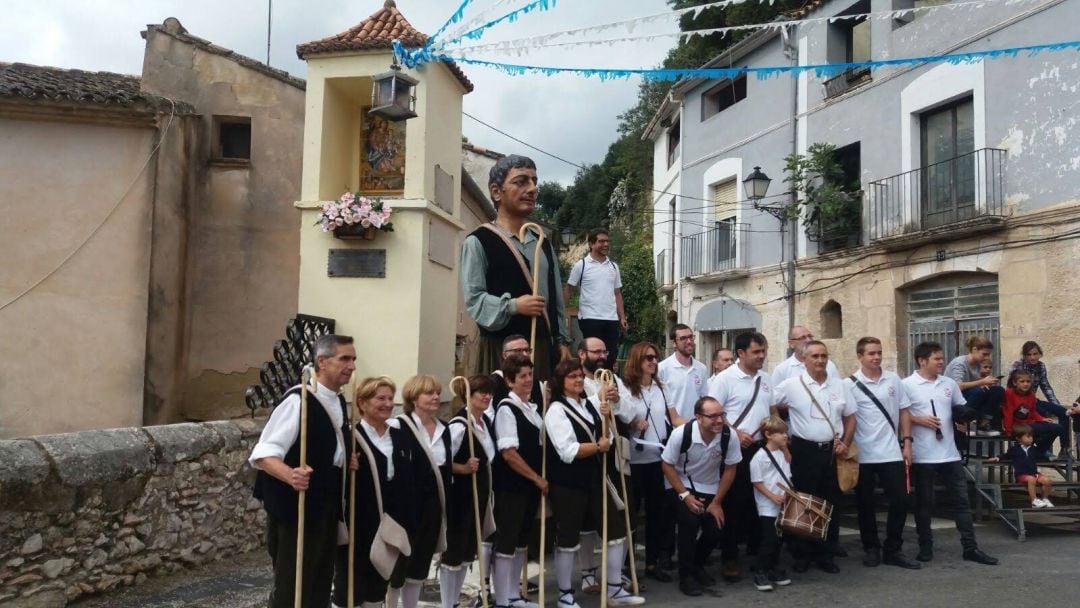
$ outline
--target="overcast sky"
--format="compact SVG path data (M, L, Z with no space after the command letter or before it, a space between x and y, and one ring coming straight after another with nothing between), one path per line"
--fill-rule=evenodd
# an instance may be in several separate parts
M150 23L162 23L166 17L177 17L190 33L259 60L266 58L267 0L19 0L5 3L6 18L0 21L0 61L140 74L144 44L139 34ZM640 79L602 82L573 76L508 75L484 68L464 67L477 89L465 97L465 111L534 145L576 162L599 162L616 136L617 115L633 104ZM307 66L295 56L295 45L344 31L380 8L384 0L274 0L271 65L305 78ZM481 42L517 38L655 14L669 10L664 0L559 0L552 10L527 14L514 23L504 23L491 30ZM659 63L674 40L664 39L652 42L541 51L527 56L487 54L475 57L511 63L592 67L651 67ZM569 184L576 169L532 151L464 117L463 131L472 143L499 151L528 153L537 160L542 180L553 179ZM398 8L417 29L431 35L460 4L462 0L397 0ZM467 20L495 4L498 0L474 0L465 14ZM676 19L636 29L634 33L677 30ZM511 8L523 5L525 0L508 0L499 6ZM601 35L605 38L629 35L621 28Z

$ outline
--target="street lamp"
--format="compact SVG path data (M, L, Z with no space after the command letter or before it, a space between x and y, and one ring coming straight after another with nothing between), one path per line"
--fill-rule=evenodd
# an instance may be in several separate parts
M753 172L748 175L743 181L744 191L747 198L756 201L764 198L766 194L771 181L769 177L761 171L759 166L755 166Z
M575 237L575 235L571 228L567 227L562 229L560 233L560 238L562 247L564 250L569 248L573 244Z
M414 89L419 81L402 73L398 65L394 62L389 71L373 76L372 105L369 114L381 117L387 120L396 122L416 117Z

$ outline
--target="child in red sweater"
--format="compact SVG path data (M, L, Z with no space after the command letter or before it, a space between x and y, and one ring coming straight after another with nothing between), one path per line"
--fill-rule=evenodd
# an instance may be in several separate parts
M1053 455L1051 449L1053 442L1059 438L1064 442L1067 430L1062 425L1045 418L1037 411L1035 394L1032 389L1033 377L1030 372L1021 368L1015 370L1010 374L1002 408L1003 424L1006 433L1013 435L1013 424L1025 424L1030 426L1034 434L1036 457L1040 459L1052 459Z

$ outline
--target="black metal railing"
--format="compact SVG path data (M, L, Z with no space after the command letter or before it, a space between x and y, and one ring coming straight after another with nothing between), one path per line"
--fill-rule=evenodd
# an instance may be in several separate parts
M299 314L294 318L289 320L286 326L286 339L277 341L273 348L273 360L264 363L260 369L260 384L249 386L245 393L245 401L253 416L257 408L271 408L281 401L282 395L290 388L299 384L302 367L314 361L314 346L319 337L334 333L335 319Z
M809 239L818 243L818 253L826 253L854 247L862 245L862 235L863 231L862 222L862 191L849 193L849 198L840 210L829 217L825 217L819 214L814 219L810 229L806 232Z
M1006 151L1000 149L985 148L870 183L869 230L871 240L904 235L946 226L982 217L1002 216L1004 211L1004 165Z
M744 266L746 261L746 229L744 225L726 222L718 222L716 228L681 238L681 275L691 277L731 270Z
M831 98L842 94L863 84L872 80L871 71L869 67L858 67L849 69L828 80L824 81L825 94L826 98Z

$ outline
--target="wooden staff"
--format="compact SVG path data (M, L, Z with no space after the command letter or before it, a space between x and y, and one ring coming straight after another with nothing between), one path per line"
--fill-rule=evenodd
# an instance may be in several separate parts
M465 388L465 413L469 455L470 459L475 459L474 446L473 416L471 410L471 387L467 378L463 376L457 376L452 379L450 383L452 393L456 396L461 397L455 387L455 382L460 380ZM483 560L479 559L482 545L482 539L481 518L479 508L477 471L471 473L474 520L476 541L476 547L481 581L486 580L486 567ZM481 585L481 596L483 608L488 608L487 590ZM452 459L452 454L447 456Z
M298 509L295 580L294 597L294 608L302 608L302 591L303 569L306 504L306 490L299 490L298 495ZM301 373L300 449L299 460L299 469L305 469L307 461L307 454L308 432L307 424L308 414L308 385L313 374L313 369L309 366L304 368Z
M545 587L544 583L545 565L546 530L546 508L547 500L545 496L541 495L540 500L540 513L541 517L540 534L538 602L541 607L545 606ZM542 422L541 427L541 476L546 482L546 427ZM546 416L546 411L548 403L547 382L541 382L542 408L542 421Z
M354 571L355 557L355 536L356 504L356 470L352 468L350 463L349 484L350 488L349 493L348 556L347 591L347 605L351 608L355 605L354 601L355 593L355 575ZM348 422L350 439L352 447L352 454L356 454L355 413L358 403L354 403L348 410Z
M535 229L537 236L532 266L533 274L532 278L533 296L539 296L539 279L540 257L542 253L542 246L545 239L545 233L542 227L535 223L531 222L526 222L521 227L518 234L519 240L524 243L527 232L530 227ZM530 340L529 343L534 353L537 352L536 337L538 316L533 316L531 322Z
M636 570L636 558L634 552L633 532L630 519L630 503L626 481L626 477L621 466L617 466L621 484L621 488L622 500L624 504L624 513L627 537L629 561L633 593L635 595L639 595L639 585ZM614 444L617 462L625 466L625 462L621 460L623 454L620 443L621 439L617 431L614 434ZM614 425L614 413L610 411L608 415L612 417L612 422ZM608 372L608 377L611 374L609 370L602 370Z
M607 572L608 550L608 486L607 465L608 459L607 454L601 454L602 470L601 482L602 486L602 543L600 604L601 608L607 608ZM604 369L598 369L595 375L600 384L599 393L602 408L607 405L606 387L610 385L612 376L610 370ZM601 414L601 438L607 438L607 417Z

